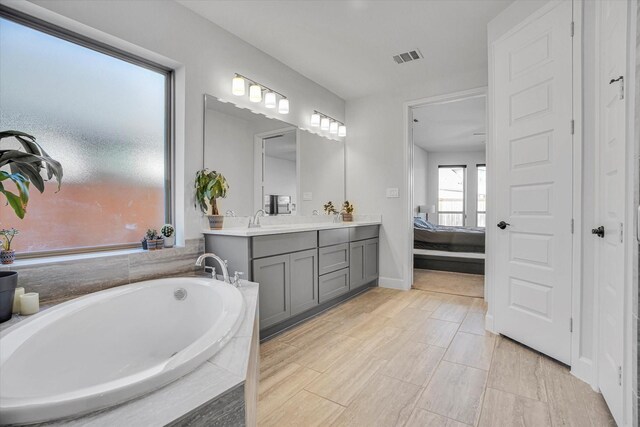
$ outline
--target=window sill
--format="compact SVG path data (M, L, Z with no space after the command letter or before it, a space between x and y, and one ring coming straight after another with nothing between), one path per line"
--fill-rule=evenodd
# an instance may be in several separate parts
M137 254L147 253L151 254L156 253L162 253L165 251L171 251L177 249L185 249L185 246L174 246L171 248L165 248L160 250L150 251L139 248L120 249L116 250L62 255L56 255L22 259L17 260L11 264L0 265L0 270L7 269L25 267L31 267L56 263L90 260L97 260L111 257L132 255Z

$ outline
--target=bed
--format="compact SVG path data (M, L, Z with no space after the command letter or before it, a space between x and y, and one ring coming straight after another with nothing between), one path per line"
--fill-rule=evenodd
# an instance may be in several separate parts
M485 229L476 227L459 227L435 225L416 216L414 220L414 267L436 270L451 271L478 274L484 274Z

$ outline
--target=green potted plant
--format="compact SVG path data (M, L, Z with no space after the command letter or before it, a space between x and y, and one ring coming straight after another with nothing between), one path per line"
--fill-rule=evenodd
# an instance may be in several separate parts
M12 264L15 260L15 250L11 248L12 241L19 232L20 231L14 228L4 229L0 230L0 235L3 239L2 245L2 249L0 251L0 258L2 264Z
M157 247L158 234L156 230L154 229L148 229L145 234L144 238L142 240L142 245L143 249L148 250L155 250Z
M175 231L174 227L170 224L164 224L160 231L164 239L164 247L169 248L173 247L175 243Z
M345 201L342 206L343 216L343 221L349 222L353 221L353 216L354 206L349 201Z
M6 138L12 138L19 143L22 149L0 149L0 193L4 195L7 203L20 219L24 219L29 199L30 183L42 194L45 188L45 180L40 173L45 170L48 180L55 178L60 189L63 172L61 164L49 156L40 145L36 142L36 138L23 132L10 130L0 132L0 143ZM8 180L14 183L18 194L6 188L4 181ZM8 170L1 170L8 165Z
M196 205L203 213L207 214L209 221L209 225L211 229L221 229L223 225L224 216L220 215L217 204L216 199L226 197L229 186L225 177L220 173L216 171L210 171L206 168L197 172L194 185L195 187Z
M338 213L334 206L332 201L328 201L323 207L324 210L327 215L330 215Z

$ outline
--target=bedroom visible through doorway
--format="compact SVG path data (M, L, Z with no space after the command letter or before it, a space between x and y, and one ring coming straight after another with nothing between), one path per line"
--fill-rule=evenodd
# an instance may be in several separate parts
M413 157L412 179L413 185L412 202L413 236L413 288L426 291L482 298L484 293L486 202L486 95L480 89L474 93L456 96L411 106L409 114Z

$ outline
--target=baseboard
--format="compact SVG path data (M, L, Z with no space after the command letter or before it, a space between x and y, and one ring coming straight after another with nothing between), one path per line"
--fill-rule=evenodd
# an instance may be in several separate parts
M410 285L406 285L404 280L400 279L384 277L379 277L378 283L379 287L401 290L406 290L410 289Z
M497 334L494 327L494 319L492 314L487 313L485 316L485 329L490 332L494 334Z

